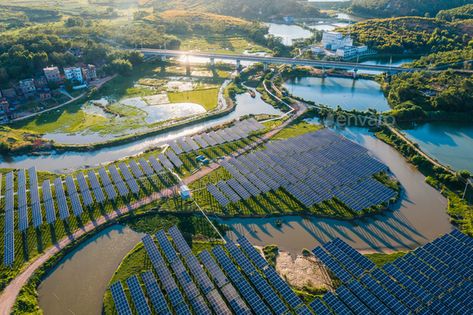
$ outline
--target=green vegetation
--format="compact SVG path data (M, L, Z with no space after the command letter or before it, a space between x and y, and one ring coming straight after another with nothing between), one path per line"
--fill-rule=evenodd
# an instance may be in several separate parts
M265 258L271 266L275 267L276 263L276 260L279 253L279 250L277 245L265 245L262 250Z
M449 10L443 10L438 13L436 17L439 19L449 21L463 20L472 19L473 17L473 4L469 4L467 5L453 8Z
M218 96L219 88L210 88L206 89L200 89L191 91L179 92L171 92L167 94L171 103L187 103L185 102L195 103L201 105L208 111L212 111L217 107L218 101Z
M352 0L352 9L355 13L367 16L380 17L403 16L409 15L426 16L434 16L441 10L443 10L457 7L473 2L470 0L424 0L420 1L404 0Z
M424 56L415 61L410 64L410 66L418 68L431 68L435 69L456 68L462 68L471 69L471 60L473 60L473 46L469 45L466 49L448 51L435 53Z
M381 267L388 263L390 263L406 254L406 252L397 252L389 254L381 253L365 254L364 256L369 259L376 264L377 267Z
M409 120L418 120L427 119L433 115L437 117L445 116L447 120L449 115L457 113L469 113L473 111L472 100L473 102L473 78L468 76L463 76L449 71L445 71L440 73L434 73L420 72L400 74L392 78L391 82L383 82L383 88L387 95L388 100L393 110L391 114L400 121Z
M451 23L435 19L416 17L399 17L401 18L378 19L367 20L357 23L350 28L351 35L357 43L364 44L376 50L381 53L400 54L408 52L416 54L421 53L428 53L458 49L465 47L472 38L472 31L468 28L461 24ZM341 29L346 33L349 29Z
M299 136L308 133L317 131L323 128L323 126L321 125L308 122L304 121L305 120L302 120L295 122L290 125L279 132L273 139L276 140L281 140Z

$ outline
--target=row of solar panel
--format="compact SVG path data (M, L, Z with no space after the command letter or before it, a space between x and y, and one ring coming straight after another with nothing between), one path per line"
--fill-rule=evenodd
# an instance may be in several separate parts
M199 257L205 268L204 269L177 228L173 227L168 231L178 251L176 251L164 231L159 231L156 235L159 246L164 254L164 258L151 237L147 234L143 239L145 248L157 274L163 290L162 295L168 297L169 304L164 300L163 304L172 308L177 314L188 305L183 302L184 296L194 312L198 314L211 314L208 304L216 314L249 314L256 313L271 314L275 312L279 314L285 314L292 310L299 314L312 314L301 300L243 236L239 240L241 249L229 240L225 246L232 258L220 247L215 247L212 252L216 260L206 251L200 252ZM121 285L115 283L111 288L115 301L116 308L119 314L129 314L119 310L124 307L129 310L129 305L124 294L118 293L113 294ZM143 303L138 301L131 292L132 299L135 306ZM231 259L236 261L245 275L240 272ZM178 290L177 282L182 289L182 293ZM172 277L171 269L176 278Z
M408 314L412 313L431 314L464 314L471 313L473 309L473 303L470 298L473 293L472 275L473 249L472 239L456 230L430 243L411 252L379 269L369 260L342 241L337 239L313 250L314 255L336 275L344 284L335 291L324 296L322 300L315 300L311 305L316 312L327 313L331 310L337 314L353 312L355 314Z
M282 187L307 207L329 200L336 196L356 212L387 201L395 196L395 192L370 178L375 173L388 170L385 165L367 155L364 148L329 131L312 132L281 143L275 142L268 144L265 150L255 152L227 161L220 162L235 178L225 182L219 182L217 186L209 185L208 190L221 206L225 207L232 203ZM310 149L304 148L304 152L295 155L286 153L298 148L291 141L306 144ZM318 146L312 146L311 142L319 143L324 142L326 147L322 149ZM324 167L314 166L320 161L321 157L325 157ZM356 164L352 163L354 156L358 157ZM336 156L330 156L331 152L337 152ZM323 141L319 141L319 137L325 137Z
M139 160L142 171L135 161L130 161L131 174L128 167L125 163L120 163L119 168L125 179L125 183L114 165L108 166L112 181L104 167L98 171L102 186L96 173L90 170L87 175L92 190L92 194L88 183L83 173L78 173L76 177L79 188L78 193L73 176L67 176L65 182L74 216L80 216L83 211L83 206L88 207L92 206L94 202L101 203L116 199L117 195L115 188L116 187L120 196L125 197L131 192L138 195L140 189L136 179L142 178L145 174L149 177L163 172L164 168L156 158L151 157L149 161L151 165L143 158ZM15 224L14 215L15 204L14 185L14 171L6 174L5 202L4 265L9 267L13 264L15 256L14 239L14 228ZM56 221L56 200L60 219L65 221L70 215L69 206L61 178L56 178L53 183L55 194L55 199L51 189L51 181L45 180L42 184L42 197L44 205L46 223L51 224ZM18 203L18 228L21 233L28 229L30 220L29 216L26 183L26 173L23 169L18 171L18 193L17 197ZM41 226L43 221L36 169L33 167L28 170L30 203L32 211L32 222L35 229Z
M238 140L248 137L251 132L262 129L264 126L258 122L253 118L236 122L234 126L219 130L201 134L190 137L183 137L169 143L169 145L176 154L186 153L197 150L200 148L204 148Z

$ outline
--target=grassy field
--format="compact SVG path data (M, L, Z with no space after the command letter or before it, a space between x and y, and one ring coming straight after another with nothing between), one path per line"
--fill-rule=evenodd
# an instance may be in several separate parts
M369 259L376 264L377 268L383 266L388 263L392 262L397 259L405 255L407 253L405 252L397 252L390 254L380 253L366 254L365 257Z
M168 96L171 103L195 103L200 105L204 107L207 111L211 111L217 107L218 101L218 96L219 88L210 88L206 89L200 89L191 91L181 92L169 92Z
M246 51L251 52L271 52L270 50L260 45L253 43L244 37L234 36L229 37L221 35L222 36L216 36L200 37L196 36L192 37L186 37L180 38L181 40L180 50L193 51L209 52L227 54L240 54Z

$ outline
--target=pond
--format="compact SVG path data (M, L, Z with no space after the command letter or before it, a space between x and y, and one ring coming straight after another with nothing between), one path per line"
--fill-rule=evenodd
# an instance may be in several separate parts
M386 98L379 84L372 80L360 79L354 80L349 78L329 77L322 78L318 77L301 77L286 81L284 86L288 89L289 93L307 100L334 108L340 105L343 109L350 110L357 110L364 111L370 109L375 109L381 112L386 111L390 109Z
M287 46L291 46L294 40L299 39L305 39L309 38L313 35L310 31L303 28L297 25L283 24L270 23L266 23L267 26L269 26L269 34L278 37L282 38L282 43Z
M43 281L38 288L39 305L45 314L52 315L74 314L101 315L103 298L109 282L125 255L139 243L143 235L135 232L129 228L119 225L115 225L100 232L79 246L66 256Z
M113 161L141 153L149 148L158 146L180 137L190 135L204 130L236 119L242 116L250 114L259 114L282 115L282 112L261 100L261 95L256 91L256 98L252 98L248 93L237 95L236 100L237 105L234 111L222 117L212 119L156 135L150 136L124 144L83 152L58 152L51 155L43 156L38 156L24 155L12 157L3 157L0 162L0 167L5 168L28 168L34 165L40 170L62 172L86 167L87 166L95 166L104 163Z
M346 137L364 146L377 158L387 165L400 182L403 188L402 200L381 214L358 220L350 221L311 217L290 216L286 217L255 219L237 219L221 220L221 222L230 225L233 229L229 237L234 238L238 235L245 235L253 244L261 246L269 244L277 244L281 250L289 252L293 255L300 254L303 248L311 249L336 237L340 238L351 246L363 252L390 252L409 249L422 245L453 229L446 211L447 201L440 193L425 182L425 177L410 164L393 148L371 135L366 129L350 127L342 130L336 130ZM282 226L278 227L277 220L282 220Z
M423 151L443 164L449 165L456 170L467 170L473 173L473 165L472 161L473 155L473 123L463 122L430 122L415 126L411 126L411 128L404 127L403 131L406 136L414 142L418 144Z

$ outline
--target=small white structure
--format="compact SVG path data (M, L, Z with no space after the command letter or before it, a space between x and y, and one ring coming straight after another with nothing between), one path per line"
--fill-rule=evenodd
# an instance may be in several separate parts
M337 49L336 54L339 57L343 59L349 59L366 54L368 50L367 46L346 46Z
M311 50L312 54L317 55L321 55L325 54L324 48L323 50L322 48L318 46L313 45L311 46L310 47L310 52Z
M180 193L181 197L183 200L187 200L191 198L192 197L191 192L191 191L187 185L181 185L180 188Z
M339 32L324 32L323 35L322 40L322 44L325 49L329 49L330 50L335 51L340 48L348 46L353 46L353 42L352 38L348 35L346 36Z
M67 67L69 68L64 68L64 73L67 80L68 80L82 84L84 80L83 77L82 73L82 69L79 67Z

